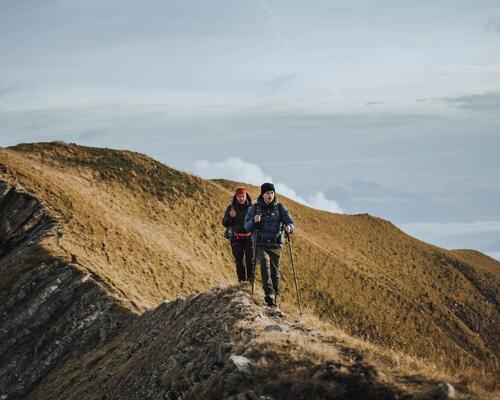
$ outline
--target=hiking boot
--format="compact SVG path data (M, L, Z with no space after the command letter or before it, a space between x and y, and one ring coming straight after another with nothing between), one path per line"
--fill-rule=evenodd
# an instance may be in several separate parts
M268 296L266 296L264 300L265 300L266 305L269 307L277 307L277 302L276 304L275 297L272 295Z

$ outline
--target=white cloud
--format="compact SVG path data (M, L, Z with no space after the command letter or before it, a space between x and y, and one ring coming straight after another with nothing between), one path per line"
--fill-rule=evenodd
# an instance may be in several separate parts
M500 253L499 245L497 241L500 236L500 221L477 221L468 223L416 223L402 224L398 225L400 229L413 236L426 242L450 249L455 248L470 248L477 249L497 258Z
M445 72L477 71L480 72L489 72L493 71L494 72L500 70L500 64L447 64L445 65L441 65L435 68L436 73Z
M500 32L500 19L496 18L489 18L485 26L485 28L487 31Z
M496 91L483 93L456 97L448 97L440 99L445 103L463 110L480 111L489 111L498 112L500 109L500 91Z
M206 179L212 179L221 178L249 183L253 185L260 185L264 182L272 180L271 176L264 174L261 168L254 164L245 162L241 159L237 157L230 157L225 160L218 162L212 162L205 160L199 160L194 163L194 172L198 175Z
M342 213L344 212L340 207L335 200L327 198L324 193L320 192L315 192L312 196L308 197L308 201L312 208L314 208L333 212Z
M244 161L238 157L230 157L225 160L217 162L212 162L205 160L199 160L194 163L194 173L206 179L212 179L221 178L244 182L258 186L265 182L273 182L272 177L264 172L259 166ZM313 208L338 213L343 213L343 211L336 201L332 199L328 199L322 192L318 192L306 197L301 196L292 188L285 184L277 181L275 184L277 195L282 195L297 202Z
M422 234L426 234L433 235L437 238L451 236L460 236L464 234L498 233L500 234L500 221L476 221L469 223L430 223L424 222L404 224L400 227Z
M485 253L489 256L499 261L500 261L500 251L494 251L496 252L491 252Z

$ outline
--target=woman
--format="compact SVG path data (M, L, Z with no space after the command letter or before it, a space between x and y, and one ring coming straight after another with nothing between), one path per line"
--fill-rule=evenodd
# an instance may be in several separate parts
M230 239L232 252L236 262L236 270L239 283L243 284L251 280L253 272L253 257L252 234L246 231L244 227L245 219L248 210L252 204L251 199L245 188L237 188L233 197L232 203L226 210L222 223L225 227L231 229L231 235Z

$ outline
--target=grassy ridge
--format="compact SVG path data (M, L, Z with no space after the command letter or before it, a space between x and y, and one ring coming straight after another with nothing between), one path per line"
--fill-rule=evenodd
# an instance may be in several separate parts
M55 161L68 166L86 168L96 171L101 179L105 181L114 181L130 188L140 188L147 193L152 195L161 200L180 193L184 196L192 196L200 190L199 180L192 176L169 167L155 160L138 153L104 148L97 148L85 146L78 146L61 142L50 142L46 143L20 144L11 149L29 154L35 154L47 161Z

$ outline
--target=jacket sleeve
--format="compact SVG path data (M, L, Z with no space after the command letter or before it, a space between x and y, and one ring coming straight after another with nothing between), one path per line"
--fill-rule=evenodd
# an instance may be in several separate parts
M288 209L282 204L281 203L281 208L282 214L281 216L282 222L285 226L286 225L290 226L292 231L296 230L295 229L295 226L291 215Z
M246 215L245 218L245 222L244 226L246 231L249 232L253 232L255 231L255 227L254 220L256 209L255 210L255 205L252 205L248 210Z
M226 209L222 222L223 226L228 227L229 227L232 225L233 219L230 215L231 206L230 206Z

